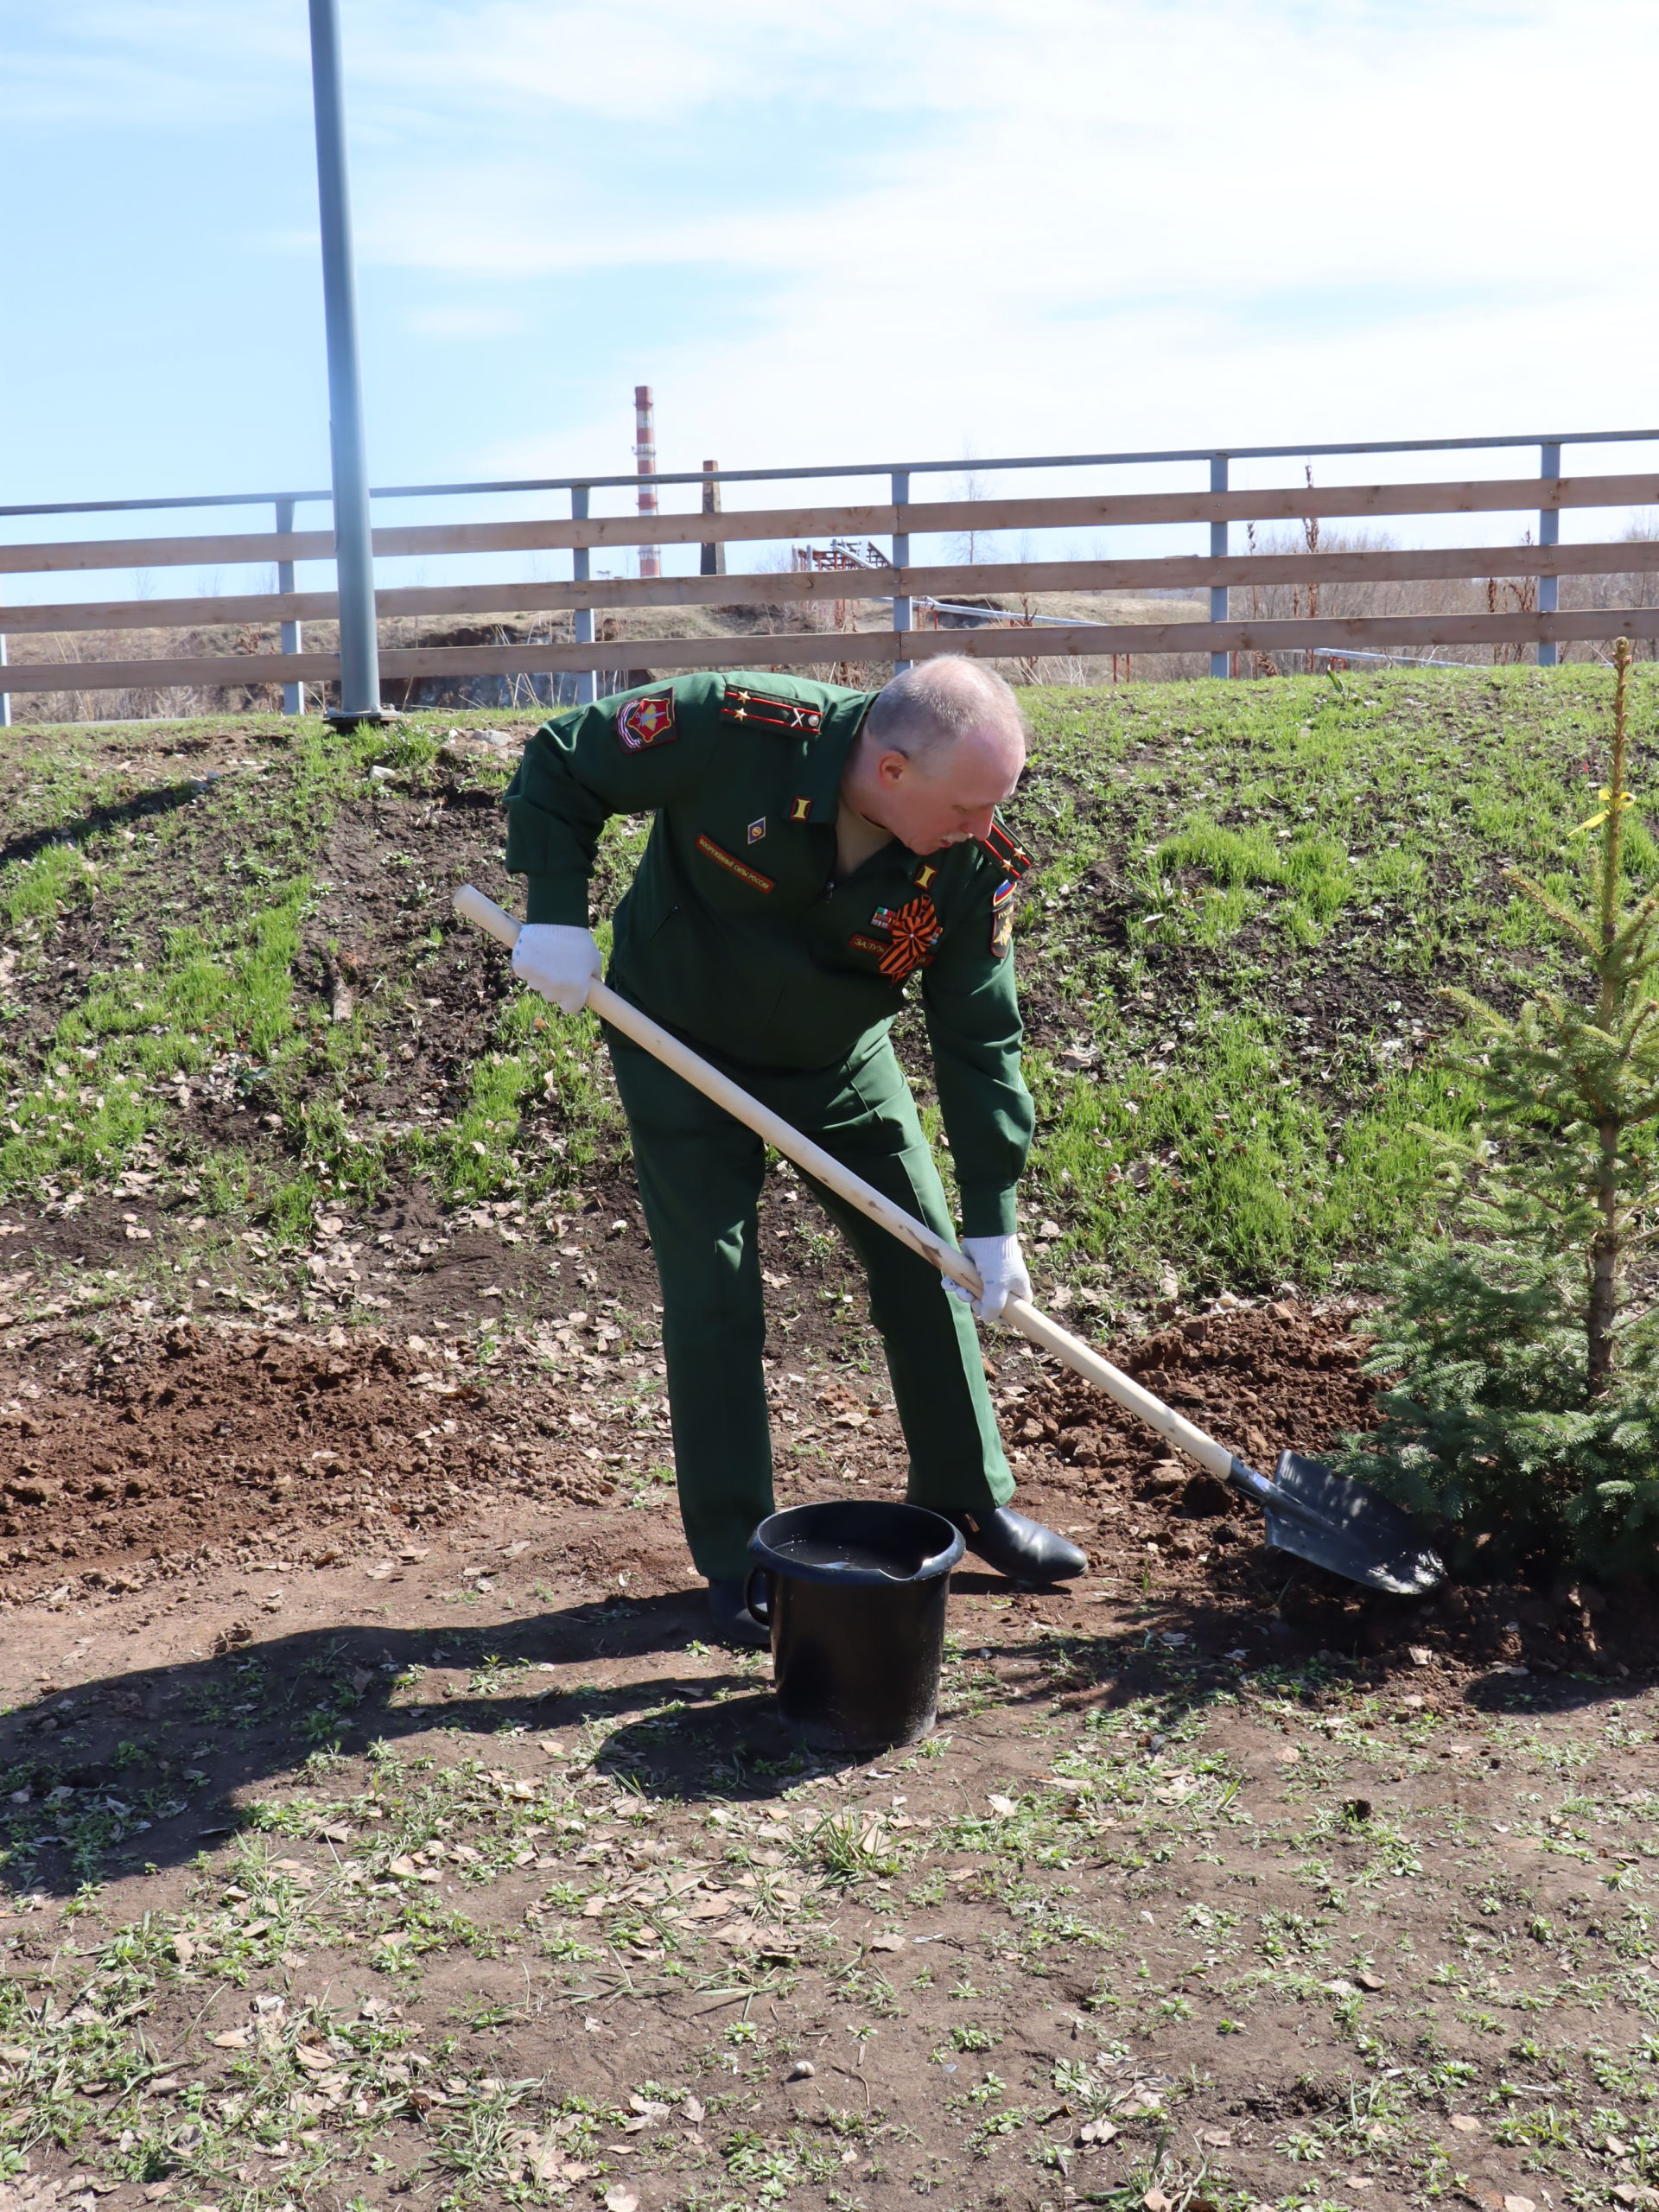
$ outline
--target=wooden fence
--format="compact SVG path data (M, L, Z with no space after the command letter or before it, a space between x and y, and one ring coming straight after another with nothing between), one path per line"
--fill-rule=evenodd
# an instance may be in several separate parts
M577 579L383 589L378 613L398 617L656 607L892 599L906 617L913 598L1208 588L1211 620L1083 622L1033 629L1017 620L948 631L895 627L833 636L817 631L764 635L382 648L382 674L400 679L588 671L721 667L753 651L777 667L846 656L882 664L946 652L1024 659L1156 653L1389 652L1421 647L1545 647L1617 636L1659 637L1659 607L1611 608L1529 611L1233 620L1220 595L1237 586L1625 575L1659 570L1659 542L1645 539L1423 548L909 564L851 572L787 571L627 580L585 577L587 553L607 548L853 537L894 540L903 554L912 537L1209 523L1214 543L1229 524L1523 512L1541 514L1548 539L1561 511L1659 506L1659 474L1612 474L1279 488L1018 497L379 527L373 535L378 556L462 556L566 550L576 555ZM189 657L11 662L0 674L3 693L120 690L329 682L340 673L334 653L252 650ZM0 630L11 635L312 622L336 613L332 592L287 591L3 606ZM0 575L331 560L330 531L292 530L0 545Z

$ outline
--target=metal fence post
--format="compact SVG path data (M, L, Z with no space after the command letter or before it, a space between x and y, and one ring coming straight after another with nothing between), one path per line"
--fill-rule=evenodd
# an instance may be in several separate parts
M304 683L296 681L282 685L283 710L285 715L302 715L306 709ZM299 653L302 649L302 625L296 620L283 620L280 630L280 649L284 655ZM275 502L276 530L280 536L293 531L295 504L292 499L279 499ZM277 589L280 594L289 594L295 590L295 563L279 559L276 564Z
M893 626L896 632L907 632L912 628L912 603L909 594L895 597L893 602ZM891 541L891 561L896 569L908 569L911 556L909 532L894 533ZM908 503L910 496L909 471L893 471L891 477L891 499L895 508ZM906 673L913 664L910 659L894 660L893 675Z
M574 637L577 644L594 643L594 627L592 606L576 607L574 616ZM576 678L577 704L592 704L596 696L596 671L590 670L578 672ZM589 514L589 486L582 485L573 486L570 494L572 520L586 521ZM573 581L585 583L590 578L590 553L587 546L579 546L573 550Z
M1227 585L1211 585L1209 594L1211 622L1226 622L1230 613L1230 592ZM1212 493L1224 493L1229 487L1229 460L1225 454L1214 454L1210 461L1210 488ZM1229 551L1229 526L1227 521L1212 521L1210 526L1210 553L1212 557L1225 557ZM1230 673L1230 654L1225 651L1211 652L1209 674L1213 677L1224 677Z
M721 512L721 488L716 474L719 465L717 460L709 459L703 461L704 481L702 487L702 511L703 514L717 516ZM723 576L727 572L726 548L723 539L702 543L700 548L699 574L703 576Z
M1560 509L1553 506L1540 509L1538 541L1541 547L1558 545L1560 536ZM1554 575L1540 575L1537 592L1537 610L1541 614L1557 613L1559 605L1559 578ZM1560 476L1560 443L1548 441L1540 445L1540 477L1548 479ZM1536 664L1541 668L1558 664L1558 647L1554 642L1539 642Z
M330 412L330 432L340 667L340 700L335 719L346 725L383 718L379 682L369 483L364 431L337 0L310 0L309 10Z

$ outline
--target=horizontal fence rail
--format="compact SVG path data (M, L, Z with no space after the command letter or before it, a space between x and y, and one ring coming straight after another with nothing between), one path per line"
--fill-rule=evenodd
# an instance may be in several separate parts
M1540 577L1659 570L1659 539L1580 544L1084 561L1032 562L680 577L385 588L376 594L383 617L545 612L689 605L764 606L787 601L831 602L854 595L867 599L1080 591L1154 592L1232 585ZM6 606L3 621L11 634L327 620L338 612L334 592L316 591Z
M1325 456L1470 451L1659 442L1659 429L1478 435L1460 437L1130 450L1066 454L976 457L967 465L974 473L1278 458L1306 461ZM221 493L122 499L0 505L0 518L311 503L328 504L329 491ZM934 473L962 474L963 460L908 461L656 473L652 480L657 487L715 483L769 482ZM638 473L373 487L371 497L380 499L620 488L637 492Z
M788 539L812 537L862 537L1186 523L1375 518L1483 512L1513 512L1659 504L1659 473L1578 478L1505 480L1484 483L1372 485L1228 493L1116 494L694 513L377 528L373 551L385 557ZM311 531L0 546L0 572L25 573L193 564L255 564L333 558L332 533Z
M501 520L380 524L373 550L381 559L561 552L572 556L569 579L385 588L376 594L377 614L387 619L571 614L573 640L382 645L382 673L398 681L575 674L582 697L613 674L734 666L788 667L848 661L900 665L944 652L1022 661L1207 654L1217 675L1246 655L1274 665L1284 652L1403 654L1433 646L1536 652L1548 663L1561 645L1659 637L1659 610L1646 607L1559 608L1559 579L1659 575L1659 537L1558 542L1563 512L1659 507L1659 470L1564 474L1562 445L1659 442L1659 430L1540 438L1538 474L1243 489L1229 484L1228 463L1242 448L911 465L890 469L888 500L640 515L590 515L588 493L631 478L396 488L378 498L567 489L571 514ZM293 527L297 494L270 494L277 529L0 544L0 574L15 577L187 566L274 568L279 589L162 598L39 601L0 607L0 631L16 639L140 632L280 628L283 651L249 635L243 650L10 661L0 634L0 692L10 695L283 686L289 711L302 703L302 686L337 681L338 655L304 647L302 625L336 618L333 590L293 588L294 563L333 561L333 531ZM924 499L911 498L911 473L1205 461L1208 488ZM876 564L634 579L592 576L592 552L672 545L720 545L877 539ZM1208 524L1208 554L911 562L912 539ZM595 616L676 607L799 611L886 600L893 605L892 627L743 631L717 637L594 637ZM1461 515L1535 516L1535 543L1319 549L1319 523ZM1209 620L1084 620L954 602L1054 594L1208 594ZM1486 585L1486 610L1345 615L1318 611L1325 585ZM880 474L839 466L821 471L713 471L657 478L657 485L779 484L804 476ZM1239 553L1227 534L1236 523L1301 524L1306 546ZM1452 451L1459 441L1250 449L1257 454ZM1292 615L1236 620L1232 592L1294 590ZM4 516L127 512L141 502L86 502L0 512ZM961 621L981 626L918 629L917 603ZM149 506L230 505L228 495ZM1467 440L1469 449L1528 441Z
M855 647L860 660L918 660L939 654L1022 660L1130 653L1255 652L1273 656L1287 650L1407 646L1557 644L1589 639L1659 638L1659 607L1569 613L1330 618L1238 622L1132 623L938 631L779 633L753 637L381 649L382 672L394 677L631 670L645 658L659 671L767 667L823 662L841 648ZM10 664L3 680L15 690L69 690L331 680L339 676L338 655L247 653L227 657Z

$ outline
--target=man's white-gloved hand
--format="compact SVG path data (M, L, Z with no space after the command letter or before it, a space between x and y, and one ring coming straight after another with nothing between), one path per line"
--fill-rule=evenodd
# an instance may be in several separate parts
M578 1012L585 1002L590 985L601 971L601 956L592 933L585 928L567 925L527 924L520 930L512 955L513 973L568 1014Z
M948 1294L969 1306L982 1321L998 1322L1009 1298L1029 1300L1033 1287L1017 1236L963 1237L960 1249L979 1272L983 1286L982 1295L976 1300L968 1290L946 1278L943 1286Z

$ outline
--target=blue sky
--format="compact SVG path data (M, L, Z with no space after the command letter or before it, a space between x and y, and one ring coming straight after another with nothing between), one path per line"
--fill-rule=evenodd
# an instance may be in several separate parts
M655 385L663 467L1083 449L1643 423L1658 410L1643 97L1659 62L1659 13L1645 0L844 0L814 12L791 0L342 0L372 470L378 482L628 468L632 384ZM9 330L0 340L0 502L324 483L327 438L304 0L0 0L0 181Z

